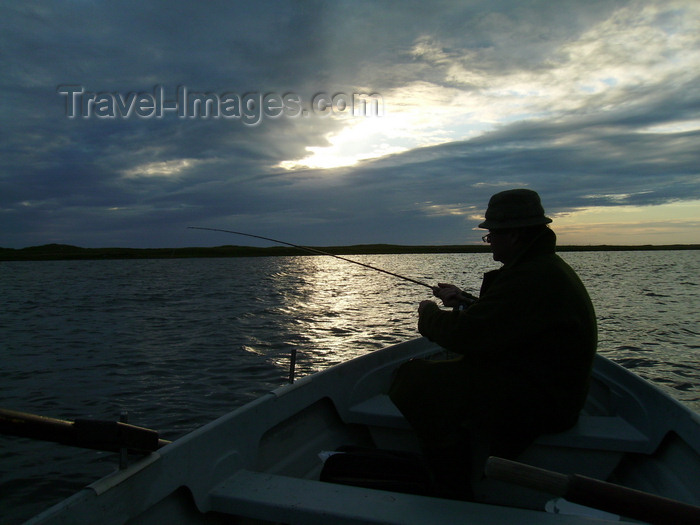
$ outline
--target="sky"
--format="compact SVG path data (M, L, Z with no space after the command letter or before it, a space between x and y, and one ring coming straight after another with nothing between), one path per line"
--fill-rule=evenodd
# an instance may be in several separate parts
M492 193L521 186L538 191L560 244L700 244L700 4L697 0L415 1L100 2L4 1L0 10L0 247L18 248L54 243L91 247L167 247L271 244L230 234L187 229L194 226L235 230L310 246L382 243L415 245L482 243L478 227Z

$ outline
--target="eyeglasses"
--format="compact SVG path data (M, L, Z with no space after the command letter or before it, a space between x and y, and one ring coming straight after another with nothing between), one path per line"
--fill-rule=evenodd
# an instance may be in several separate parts
M482 241L486 243L490 243L491 241L491 233L485 234L487 235L482 236Z

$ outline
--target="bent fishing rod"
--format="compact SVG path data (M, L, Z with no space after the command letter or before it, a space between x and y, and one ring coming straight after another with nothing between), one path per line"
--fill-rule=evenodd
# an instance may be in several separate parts
M299 245L267 237L241 232L229 230L212 228L190 226L189 229L195 229L200 230L221 232L239 235L270 241L275 243L289 246L306 251L313 254L330 256L347 262L355 264L383 273L390 275L394 277L420 285L434 290L434 287L428 284L399 274L364 263L350 259L314 248Z

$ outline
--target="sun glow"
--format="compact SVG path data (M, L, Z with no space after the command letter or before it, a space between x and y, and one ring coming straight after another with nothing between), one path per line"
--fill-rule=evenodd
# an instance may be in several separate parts
M305 149L310 154L298 160L289 160L281 162L278 167L288 170L311 168L316 169L327 169L354 165L361 161L380 157L405 151L408 147L392 144L391 137L395 137L401 126L401 119L397 118L371 116L354 118L341 131L326 136L329 146L310 146Z
M459 90L446 88L426 82L415 82L409 85L390 91L384 98L386 108L384 114L347 118L344 126L340 131L328 133L325 138L329 146L310 146L306 148L308 155L300 159L283 161L276 166L289 170L310 168L323 169L354 165L361 161L378 158L414 149L472 137L490 127L477 123L468 117L472 109L470 100L460 100L463 96Z

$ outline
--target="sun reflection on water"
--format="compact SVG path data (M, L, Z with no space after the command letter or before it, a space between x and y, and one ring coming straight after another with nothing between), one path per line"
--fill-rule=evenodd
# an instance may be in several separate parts
M295 286L285 290L284 303L279 305L278 311L286 320L288 331L287 345L298 348L297 374L305 375L363 354L419 335L416 328L416 309L419 301L431 297L430 291L425 287L331 257L302 257L294 259L299 272ZM484 264L489 267L489 257L469 258L462 253L444 256L444 262L438 264L424 256L352 256L353 260L427 282L453 281L476 293ZM287 356L281 355L276 358L277 366L286 366ZM464 259L464 270L455 272L454 268L459 266L455 259ZM465 279L466 273L477 278ZM468 261L478 261L476 266Z

